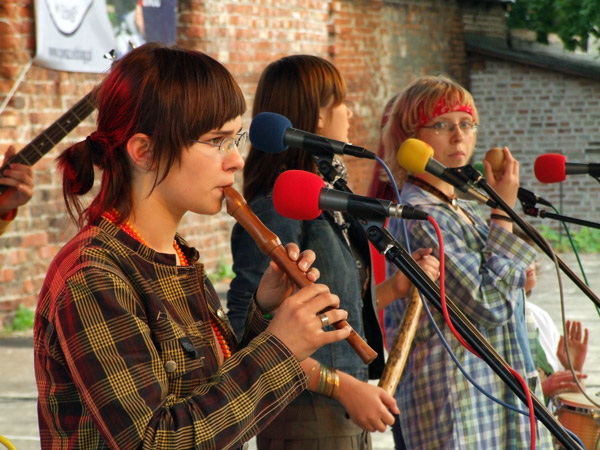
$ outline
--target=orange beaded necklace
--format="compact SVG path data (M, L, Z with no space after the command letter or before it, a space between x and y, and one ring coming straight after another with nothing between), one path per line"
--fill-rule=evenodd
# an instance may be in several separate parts
M222 350L224 360L231 356L232 352L227 342L213 317L211 315L210 320L211 326ZM146 242L130 223L127 220L119 225L120 229L139 242L147 246ZM188 261L177 241L174 238L173 242L173 246L179 258L180 265L185 266L189 265ZM119 219L120 214L114 207L110 211L106 211L101 215L112 223L116 225Z

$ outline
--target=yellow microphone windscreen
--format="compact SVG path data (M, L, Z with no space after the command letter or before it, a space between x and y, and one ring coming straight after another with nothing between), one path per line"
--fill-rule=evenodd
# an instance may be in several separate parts
M402 143L397 154L397 158L399 165L408 171L414 173L423 173L429 160L433 157L434 152L432 147L425 142L415 138L409 138Z

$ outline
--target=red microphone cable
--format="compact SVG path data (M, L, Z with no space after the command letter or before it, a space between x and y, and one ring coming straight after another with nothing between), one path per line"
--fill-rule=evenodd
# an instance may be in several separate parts
M434 228L439 242L439 248L440 274L439 279L441 304L443 315L448 326L452 333L465 348L476 356L481 359L480 355L469 345L455 328L448 313L445 292L445 267L444 246L441 231L436 221L431 217L427 218ZM531 450L535 450L536 436L536 424L533 401L529 387L521 375L515 370L507 364L507 368L513 375L521 385L526 396L529 414L531 441Z

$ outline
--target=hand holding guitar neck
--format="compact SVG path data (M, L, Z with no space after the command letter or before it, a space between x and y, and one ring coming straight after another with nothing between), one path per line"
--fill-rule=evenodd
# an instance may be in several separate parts
M2 167L4 168L0 173L0 217L6 220L8 216L15 214L15 210L29 201L33 195L34 184L33 171L31 166L17 163L7 163L13 159L15 152L14 146L9 146L4 156Z
M254 240L261 251L272 259L278 266L300 288L313 284L298 267L294 261L290 260L278 237L263 224L253 212L239 193L231 187L224 188L227 211L250 235ZM365 364L372 362L377 356L376 352L353 330L347 340L348 342ZM343 320L332 324L335 328L340 329L350 326L347 321Z

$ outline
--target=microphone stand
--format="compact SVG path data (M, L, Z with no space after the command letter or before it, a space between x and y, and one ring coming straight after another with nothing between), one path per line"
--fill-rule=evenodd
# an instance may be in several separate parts
M397 266L409 279L418 290L442 313L441 298L439 288L425 273L412 257L394 238L384 227L385 216L380 219L357 219L365 231L369 240L379 252L383 254L387 260ZM456 328L469 344L491 368L526 405L527 398L522 386L509 370L506 362L487 341L450 298L446 297L447 308L451 319ZM531 393L535 417L540 420L559 442L567 449L581 450L580 446L535 395Z
M600 300L596 295L568 266L558 255L554 255L553 251L542 238L537 230L530 224L524 220L499 196L495 190L491 188L481 174L474 167L467 165L460 169L479 187L487 193L498 206L506 212L509 216L551 259L555 256L562 271L587 295L590 300L595 303L596 307L600 307Z
M596 228L600 228L600 223L593 222L589 221L552 213L547 211L536 208L534 204L524 203L526 202L521 202L522 207L525 214L535 217L547 218L589 227Z
M377 251L384 255L386 259L398 267L421 293L442 313L442 306L439 288L426 274L411 256L394 238L384 227L386 216L376 219L355 218L364 230L368 239L374 246ZM521 400L526 404L527 398L521 385L509 370L508 365L455 304L452 300L446 296L446 302L449 315L456 328L468 343ZM579 445L533 393L531 393L535 415L566 449L581 450ZM348 192L352 192L338 172L332 165L332 154L312 153L318 168L326 179L332 183L336 189Z
M337 169L332 165L333 154L328 152L322 152L314 150L311 150L311 154L314 159L318 169L325 179L331 183L335 189L345 192L352 193L345 180Z

